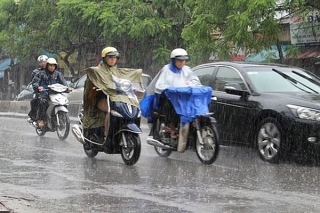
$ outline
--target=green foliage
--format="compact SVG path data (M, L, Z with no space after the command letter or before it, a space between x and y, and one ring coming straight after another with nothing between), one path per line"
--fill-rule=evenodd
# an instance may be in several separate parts
M154 0L150 1L132 0L20 0L18 4L11 0L0 0L0 45L2 54L18 57L36 56L43 50L58 54L62 52L66 53L63 59L69 67L72 73L76 73L75 69L81 69L80 65L76 67L69 63L68 58L72 53L77 53L78 61L86 61L86 53L97 54L106 46L116 46L121 53L121 66L143 68L152 74L157 72L163 65L169 61L169 55L172 49L179 47L186 48L191 58L189 65L194 65L207 61L210 55L218 55L220 59L228 59L232 51L236 51L240 48L249 52L262 50L277 42L279 29L279 22L275 17L278 11L285 10L289 12L295 10L299 7L299 13L307 12L313 5L318 6L317 1L309 0L284 0L283 5L278 5L276 0L216 0L212 1L202 0Z
M187 24L183 31L182 37L188 42L188 47L193 51L193 54L198 53L199 50L203 50L200 55L208 58L210 54L215 53L222 59L228 59L231 49L235 47L240 47L248 53L262 50L269 47L273 44L277 43L279 30L279 20L276 18L279 11L291 13L299 7L301 12L311 10L310 5L307 5L305 0L286 0L281 4L276 0L217 0L213 1L199 0L194 1L190 0L194 6L191 22ZM216 32L222 33L218 37Z
M299 48L300 47L298 47L295 45L288 45L285 50L286 54L290 56L296 56L300 54L301 52Z
M0 33L0 43L2 47L7 47L8 51L23 57L30 55L37 55L42 49L57 54L62 51L69 55L74 52L78 53L79 61L85 59L84 53L91 53L98 54L103 47L111 45L117 47L120 51L123 57L122 65L129 67L137 67L147 69L157 69L162 66L165 59L169 59L169 54L172 49L178 47L185 47L184 41L181 37L182 30L191 18L191 10L184 0L158 0L150 2L135 0L104 0L100 1L94 0L22 0L17 4L9 0L2 0L0 12L0 25L4 27L5 31ZM9 44L6 40L11 39L11 45L4 46L5 43ZM15 48L20 49L20 52L13 52ZM14 13L14 17L9 15ZM12 34L16 38L12 39ZM64 58L67 63L68 58Z

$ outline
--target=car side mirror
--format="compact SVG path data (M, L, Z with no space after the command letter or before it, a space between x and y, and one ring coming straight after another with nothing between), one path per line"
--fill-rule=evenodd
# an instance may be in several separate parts
M242 96L247 96L251 94L248 91L244 90L243 91L239 83L226 83L224 87L224 91L229 94L232 94Z
M71 83L74 83L81 78L78 77L73 78L71 79Z

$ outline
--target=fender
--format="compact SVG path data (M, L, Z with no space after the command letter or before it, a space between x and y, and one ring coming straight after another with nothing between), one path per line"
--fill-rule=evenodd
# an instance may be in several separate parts
M142 132L142 130L134 123L127 123L129 124L124 124L122 127L115 135L119 134L118 133L126 131L127 132L131 132L139 134L143 133Z
M55 113L56 115L59 111L68 112L68 109L64 106L57 106L53 109L55 110Z

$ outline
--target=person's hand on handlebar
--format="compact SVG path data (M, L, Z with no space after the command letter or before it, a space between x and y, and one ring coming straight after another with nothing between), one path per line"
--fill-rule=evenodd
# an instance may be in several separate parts
M44 90L44 87L43 86L39 86L38 89L40 92Z

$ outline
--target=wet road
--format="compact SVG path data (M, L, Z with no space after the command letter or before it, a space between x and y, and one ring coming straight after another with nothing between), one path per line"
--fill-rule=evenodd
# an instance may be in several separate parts
M0 117L1 126L0 131L0 185L0 201L11 206L17 213L32 212L48 212L52 213L71 212L164 212L197 212L228 213L243 212L247 213L272 212L320 212L319 191L319 180L320 166L300 165L296 163L284 163L277 165L269 164L261 161L253 150L245 148L234 148L222 147L218 159L213 165L207 166L200 163L194 152L190 151L183 154L174 153L167 159L158 157L153 148L145 143L146 134L141 135L142 145L142 154L139 161L132 167L127 166L123 163L120 155L107 155L100 152L95 159L87 158L80 143L76 141L72 134L64 141L59 141L55 133L48 133L43 137L37 136L33 128L26 123L27 119Z

